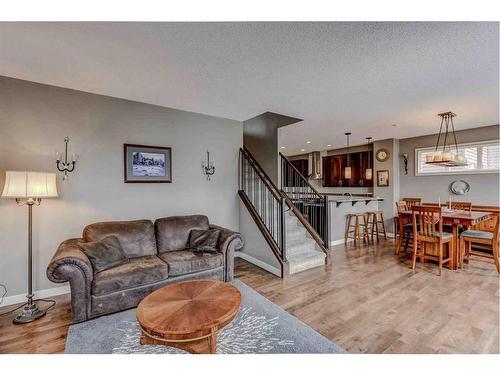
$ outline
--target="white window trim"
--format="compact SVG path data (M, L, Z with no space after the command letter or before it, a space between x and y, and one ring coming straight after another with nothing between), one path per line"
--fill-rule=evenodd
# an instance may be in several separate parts
M418 173L418 166L419 162L418 157L418 151L431 151L435 149L435 146L431 147L415 148L414 153L414 168L415 176L429 176L452 175L461 175L484 174L499 174L500 170L486 170L454 171L449 171L443 170L443 172L431 173ZM485 144L499 143L499 139L492 139L494 140L480 141L476 142L462 143L458 144L458 147L467 146L479 146Z

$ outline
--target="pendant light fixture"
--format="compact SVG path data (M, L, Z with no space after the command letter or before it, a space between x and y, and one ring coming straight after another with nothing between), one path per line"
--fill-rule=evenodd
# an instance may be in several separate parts
M430 153L426 156L426 164L436 165L446 167L453 167L464 166L468 165L466 157L462 154L459 154L457 141L453 121L453 117L456 117L456 114L452 112L444 112L437 115L441 117L441 123L438 138L434 152ZM453 134L453 143L447 144L449 138ZM444 138L443 145L440 147L440 142L442 135ZM445 125L445 129L443 131L443 124Z
M345 135L346 135L347 153L347 164L344 171L344 177L347 179L351 179L352 173L351 174L350 157L350 152L349 154L350 148L350 137L351 133L350 132L346 132Z
M368 150L368 162L367 164L368 168L366 168L365 173L365 178L368 180L372 180L373 176L373 171L371 165L371 156L372 150ZM368 145L372 144L371 143L372 137L366 137Z

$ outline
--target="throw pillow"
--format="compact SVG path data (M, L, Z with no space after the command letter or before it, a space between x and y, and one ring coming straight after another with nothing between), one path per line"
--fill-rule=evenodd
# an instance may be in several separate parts
M93 242L80 243L79 246L89 259L93 268L94 274L120 265L128 262L128 258L124 252L117 237L113 236L108 236L99 241Z
M193 251L202 252L209 252L213 253L218 251L218 241L220 233L220 230L215 229L203 230L197 230L193 229L190 233L189 242L189 246Z

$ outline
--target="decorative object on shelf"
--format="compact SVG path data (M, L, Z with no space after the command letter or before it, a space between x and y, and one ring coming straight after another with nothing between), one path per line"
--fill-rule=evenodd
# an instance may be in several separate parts
M365 176L367 180L372 180L373 176L373 170L371 166L371 155L370 157L371 152L369 149L368 154L368 167L365 172ZM368 145L372 144L371 143L372 137L366 137Z
M441 123L439 132L434 152L430 153L426 156L426 164L436 165L446 167L455 167L468 165L465 155L459 153L457 140L453 122L453 117L457 117L455 113L449 111L437 114L441 117ZM448 138L453 134L453 144L448 144ZM440 142L442 135L444 138L443 144L440 150ZM445 125L445 129L443 131L443 124Z
M384 162L388 160L390 156L390 153L387 149L383 148L376 151L376 157L379 162Z
M377 186L380 187L388 187L389 185L389 170L379 170L381 171L377 171Z
M172 183L172 152L170 147L152 146L129 144L124 144L124 183Z
M347 179L351 179L352 175L352 173L350 163L350 153L349 155L350 147L350 135L353 133L347 132L344 134L346 135L347 153L347 162L346 166L344 170L344 177Z
M404 167L405 175L409 174L408 173L408 155L407 153L403 153L402 155L404 164Z
M61 161L61 153L57 152L56 155L56 166L58 171L63 172L63 180L67 180L68 178L68 173L72 172L74 171L77 160L77 155L75 154L72 155L72 160L70 163L68 160L68 144L70 140L68 136L64 138L65 146L64 157L64 161Z
M43 198L57 198L56 173L27 172L25 171L7 171L4 188L1 197L4 198L13 198L19 206L27 205L28 209L28 264L27 287L27 301L21 313L14 318L14 323L28 323L42 317L46 314L47 310L39 308L36 304L34 297L32 286L32 209L34 205L40 205Z
M463 195L469 192L470 191L470 187L469 183L463 180L456 180L449 185L449 189L453 194L458 195Z
M206 176L208 182L209 181L211 180L211 176L214 175L215 171L215 165L214 167L213 162L210 161L210 154L208 150L207 151L207 160L206 164L202 163L203 171L203 172Z

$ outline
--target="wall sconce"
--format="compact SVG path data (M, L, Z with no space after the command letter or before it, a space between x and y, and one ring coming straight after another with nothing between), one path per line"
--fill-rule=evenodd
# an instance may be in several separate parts
M405 175L409 174L408 173L408 155L407 153L403 153L403 157L404 165Z
M211 180L211 176L214 175L215 171L215 165L214 167L213 162L210 161L210 155L208 149L207 152L207 160L206 164L204 163L202 163L203 171L207 178L207 182Z
M65 137L64 140L65 144L64 161L61 161L61 153L57 152L56 155L56 164L57 170L64 173L63 180L67 180L68 178L68 173L73 172L75 168L75 165L77 161L77 156L76 154L72 154L72 160L70 163L68 160L68 149L69 137Z

